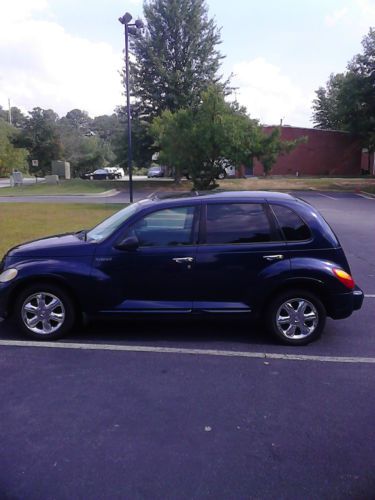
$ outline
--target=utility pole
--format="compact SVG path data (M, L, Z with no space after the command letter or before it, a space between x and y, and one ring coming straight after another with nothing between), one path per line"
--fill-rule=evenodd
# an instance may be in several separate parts
M8 98L8 113L9 123L12 124L12 118L11 105L10 98Z

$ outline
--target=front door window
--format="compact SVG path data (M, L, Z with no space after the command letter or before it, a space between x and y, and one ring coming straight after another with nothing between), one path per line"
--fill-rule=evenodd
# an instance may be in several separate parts
M194 207L177 207L175 208L165 209L154 212L146 216L131 227L129 235L137 236L141 247L163 247L185 245L190 245L193 243L194 219Z

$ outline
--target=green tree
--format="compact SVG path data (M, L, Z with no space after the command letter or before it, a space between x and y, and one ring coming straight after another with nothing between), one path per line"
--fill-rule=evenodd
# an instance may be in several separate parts
M316 92L316 97L313 102L313 106L314 114L313 118L315 126L318 128L334 130L341 130L344 126L340 103L340 97L346 76L340 73L341 74L331 74L325 88L321 86Z
M66 116L61 119L58 124L58 130L61 146L62 146L61 157L70 163L73 177L79 176L82 173L104 167L108 165L116 159L109 142L103 139L94 133L88 134L86 126L82 126L82 123L76 122Z
M325 87L319 88L316 92L316 98L313 103L313 120L316 127L329 129L346 131L356 134L361 138L363 146L367 148L371 154L375 149L375 30L371 27L368 34L362 41L363 53L357 55L348 63L347 70L344 74L331 75Z
M252 163L253 158L258 158L262 163L267 176L278 156L291 151L300 141L281 141L280 136L280 130L276 129L270 134L265 134L257 120L252 120L247 114L245 108L239 107L237 103L232 104L225 101L223 90L212 85L207 91L203 92L200 105L196 108L189 108L181 109L173 113L169 110L164 111L160 117L156 117L151 126L151 132L155 140L155 146L160 149L160 162L175 168L180 173L186 170L191 174L195 189L213 189L216 185L215 180L220 163L225 160L236 166Z
M153 118L160 115L165 110L175 111L179 109L198 105L201 93L212 84L218 84L221 77L218 73L222 58L217 46L221 43L220 32L213 19L209 19L207 6L204 0L149 0L144 3L144 18L146 27L143 34L131 35L130 40L132 52L135 58L131 65L131 92L135 100L132 108L133 156L137 164L149 164L154 151L152 147L153 142L149 129L149 125Z
M19 132L11 125L2 119L0 117L0 177L4 177L9 175L16 169L23 172L27 172L27 163L28 151L23 148L18 148L14 146L14 140Z
M165 110L160 117L156 117L153 122L150 129L151 133L155 139L155 145L160 151L159 162L171 167L175 170L177 179L181 178L181 174L184 170L190 172L194 158L194 126L193 117L191 109L182 109L175 113Z
M8 110L5 110L0 104L0 120L7 121L9 122L9 114Z
M124 130L123 123L121 123L118 115L114 113L111 115L101 115L96 117L91 121L90 130L101 139L111 143L117 136L119 133L123 133Z
M73 109L66 114L65 119L75 130L83 134L89 134L92 121L87 112L79 109Z
M62 146L58 129L58 115L51 109L46 110L36 107L29 113L30 117L16 142L17 145L29 149L29 160L38 160L39 164L38 167L30 166L30 173L41 175L43 176L51 172L51 161L61 159L62 151Z
M21 129L25 128L28 119L18 107L11 107L11 121L12 125L19 129Z
M18 107L11 107L11 124L17 128L22 128L26 125L27 119L27 118ZM0 108L0 118L9 123L9 110L4 110L1 105Z
M132 91L142 116L154 117L160 115L162 111L168 109L172 111L198 104L200 95L210 84L219 82L220 78L217 74L222 57L216 47L221 43L220 32L213 19L209 19L207 6L204 0L151 0L144 3L144 15L146 26L144 35L131 37L131 48L136 60L131 66Z

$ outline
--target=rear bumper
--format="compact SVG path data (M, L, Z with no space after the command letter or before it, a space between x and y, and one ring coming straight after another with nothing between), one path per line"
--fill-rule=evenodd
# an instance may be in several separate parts
M364 296L363 292L357 285L352 291L347 293L331 295L327 298L327 314L334 319L342 319L347 317L351 315L353 311L358 310L362 307Z

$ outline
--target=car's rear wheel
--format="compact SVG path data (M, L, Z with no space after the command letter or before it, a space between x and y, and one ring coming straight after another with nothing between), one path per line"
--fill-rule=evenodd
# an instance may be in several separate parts
M222 180L226 178L226 172L224 171L222 171L218 173L217 178L220 180Z
M41 340L47 340L60 338L68 333L74 325L76 316L73 302L67 293L58 286L51 284L41 284L32 285L21 292L16 299L14 314L14 318L17 324L23 332L32 337Z
M302 290L290 290L279 295L272 301L267 311L266 321L269 331L280 339L283 343L291 345L305 345L318 338L321 334L325 326L326 314L325 308L319 298L313 293Z

